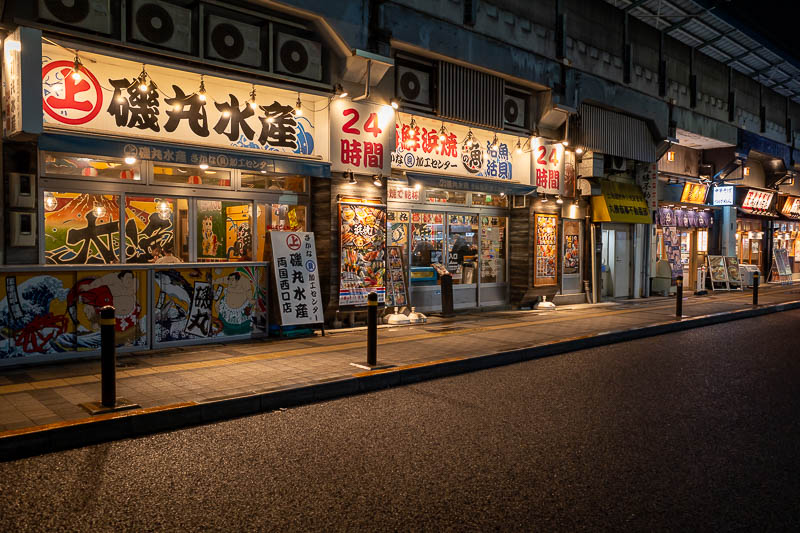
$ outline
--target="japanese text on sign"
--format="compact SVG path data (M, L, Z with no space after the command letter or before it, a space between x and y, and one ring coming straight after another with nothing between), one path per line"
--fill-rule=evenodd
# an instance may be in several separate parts
M282 325L315 324L323 322L322 300L314 238L312 232L285 232L271 231L270 235L274 265L274 273L278 307L280 312Z
M542 143L534 146L534 151L533 151L535 182L538 192L549 194L560 194L560 190L564 174L564 146L560 143L556 143L548 144Z
M349 170L369 174L389 174L391 169L390 156L393 148L391 131L394 120L394 112L390 107L336 99L331 104L331 148L332 170L339 171Z

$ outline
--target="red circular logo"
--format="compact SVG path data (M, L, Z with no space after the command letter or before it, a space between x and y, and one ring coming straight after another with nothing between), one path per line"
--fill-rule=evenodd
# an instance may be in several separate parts
M73 63L69 61L53 61L42 68L43 95L43 110L52 118L62 123L72 125L79 125L87 123L96 117L102 108L103 100L102 89L97 79L85 66L81 66L80 71L81 77L77 80L73 79L72 74Z
M295 251L301 248L302 242L300 237L293 233L288 235L286 240L288 248Z

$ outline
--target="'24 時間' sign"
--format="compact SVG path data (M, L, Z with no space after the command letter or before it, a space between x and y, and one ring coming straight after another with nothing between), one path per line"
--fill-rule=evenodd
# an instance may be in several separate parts
M59 48L45 43L42 48L42 84L43 120L46 127L94 132L231 148L246 148L274 152L309 155L315 153L314 139L315 119L310 102L303 102L302 115L295 112L296 93L210 77L204 78L205 94L200 91L200 75L192 73L152 66L146 66L147 76L142 90L142 64L94 54L81 53L82 62L79 79L71 76L75 59Z

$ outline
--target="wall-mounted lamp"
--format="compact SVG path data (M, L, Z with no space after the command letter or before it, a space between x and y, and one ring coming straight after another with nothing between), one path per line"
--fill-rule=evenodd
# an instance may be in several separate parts
M379 175L374 175L373 178L373 185L377 187L381 187L382 185L382 177Z
M750 174L750 167L743 167L743 175L745 176L749 176Z
M673 151L668 151L667 154L667 161L672 162L675 160L675 152Z
M391 98L390 105L391 107L396 110L399 108L400 103L399 99L393 98L392 100Z

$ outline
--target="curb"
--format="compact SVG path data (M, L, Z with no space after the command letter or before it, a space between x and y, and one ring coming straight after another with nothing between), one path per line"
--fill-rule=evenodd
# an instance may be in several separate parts
M10 431L0 437L0 462L110 441L141 436L266 412L278 409L318 402L444 377L575 351L791 310L800 309L800 300L783 303L659 323L641 327L607 332L555 341L518 349L471 357L453 358L425 363L363 372L348 378L331 380L300 387L275 389L246 395L200 402L190 402L112 413L74 421L62 422Z

